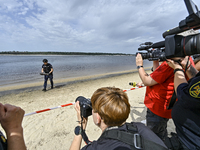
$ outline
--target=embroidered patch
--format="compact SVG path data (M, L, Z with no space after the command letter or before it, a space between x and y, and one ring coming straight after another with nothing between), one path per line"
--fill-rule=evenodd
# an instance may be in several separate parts
M192 85L190 89L189 90L190 95L195 98L200 98L200 81Z
M2 141L5 143L6 141L7 140L3 137L5 136L1 136Z

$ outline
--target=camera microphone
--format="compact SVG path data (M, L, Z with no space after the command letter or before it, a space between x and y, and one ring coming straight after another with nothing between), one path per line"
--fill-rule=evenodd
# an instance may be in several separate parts
M152 45L154 43L150 42L144 42L146 43L141 43L140 46L143 45Z
M165 41L159 41L161 42L154 43L152 46L152 48L158 48L165 47Z

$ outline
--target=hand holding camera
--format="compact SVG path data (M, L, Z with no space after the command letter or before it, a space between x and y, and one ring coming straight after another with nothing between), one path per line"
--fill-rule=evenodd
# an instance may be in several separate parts
M169 59L167 59L167 63L171 68L176 69L183 69L181 65L180 67L180 64L179 64L173 60Z
M87 124L88 116L92 115L92 105L90 99L86 99L85 97L81 96L80 96L74 101L76 102L75 107L76 112L77 110L77 118L80 125L82 122L83 128L84 129L85 129Z
M139 66L143 66L143 59L141 54L139 52L136 57L136 65Z
M88 118L83 118L83 120L82 120L81 116L81 112L80 108L81 110L80 106L80 102L78 101L77 101L74 106L74 107L77 112L77 120L79 121L77 121L79 124L80 126L82 122L83 129L85 130L87 124Z

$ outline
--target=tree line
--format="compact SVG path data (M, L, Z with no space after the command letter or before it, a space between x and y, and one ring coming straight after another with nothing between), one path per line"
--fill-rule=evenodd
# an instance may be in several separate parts
M37 52L21 51L4 51L0 52L0 54L6 54L21 55L129 55L131 54L119 53L106 53L94 52L96 53L88 52Z

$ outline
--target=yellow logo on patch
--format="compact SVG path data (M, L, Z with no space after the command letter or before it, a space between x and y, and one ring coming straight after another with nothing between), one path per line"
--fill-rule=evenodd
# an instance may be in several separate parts
M6 141L7 140L3 137L5 136L1 136L2 141L5 143Z
M189 90L190 95L195 98L200 98L200 81L191 86L191 88Z

